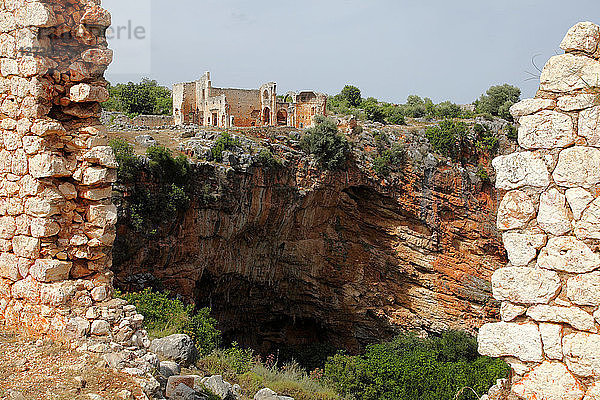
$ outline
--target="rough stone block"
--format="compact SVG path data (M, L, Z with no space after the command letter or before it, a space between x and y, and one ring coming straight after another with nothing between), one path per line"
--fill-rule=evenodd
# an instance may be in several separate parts
M548 233L555 235L562 235L573 230L566 205L566 196L560 193L557 189L553 188L543 193L540 197L540 203L537 218L538 223L541 228Z
M513 386L512 391L522 399L551 400L581 400L584 394L583 387L563 363L555 362L545 361Z
M542 322L546 322L565 323L570 325L574 328L582 331L597 332L594 317L590 314L578 307L568 307L544 305L537 305L529 308L526 314L535 321Z
M600 87L600 62L584 55L566 54L551 57L542 71L540 80L541 82L540 89L546 91L560 93L571 92L580 89L586 89L590 87Z
M523 315L527 311L527 307L517 305L507 302L502 302L500 310L502 321L506 322L510 322L519 316Z
M579 116L578 125L578 129L579 135L585 137L588 145L596 147L600 147L600 106L596 106L582 111ZM598 96L596 94L595 102L599 101L598 100Z
M513 266L526 266L533 260L534 260L537 254L537 250L541 249L546 244L546 235L542 234L523 234L512 232L507 232L503 234L503 242L508 254L508 258Z
M588 274L582 274L571 277L567 281L567 297L575 304L585 306L600 306L600 272L596 271Z
M550 239L546 247L542 249L539 256L537 265L542 268L573 273L585 273L590 272L600 267L600 256L592 251L585 243L571 236L564 236L560 237L555 237Z
M479 332L478 337L479 354L495 357L513 356L523 361L533 361L538 362L543 360L542 343L540 333L537 325L529 323L514 323L498 322L483 325Z
M560 278L556 272L538 268L522 267L509 267L496 270L492 277L492 283L493 295L497 300L506 301L519 304L546 304L558 294L561 288Z
M519 120L520 125L518 135L519 145L526 149L545 149L562 148L570 146L574 144L576 140L576 135L574 130L573 121L569 115L554 111L544 110L532 115L524 116Z
M14 281L20 280L20 275L18 267L18 258L12 253L3 252L0 256L0 277L2 277Z
M565 194L573 215L576 220L580 219L582 214L588 206L595 198L586 190L578 187L579 188L572 188L567 190Z
M593 201L583 213L579 221L575 221L574 226L574 234L579 239L600 239L600 198L598 198Z
M565 335L563 339L563 352L565 356L565 360L570 371L577 375L587 377L600 375L600 345L600 335L590 333L578 332Z
M108 205L90 205L89 210L88 218L89 222L96 226L100 227L104 227L108 226L115 225L117 221L117 210L115 205L112 204Z
M497 225L500 230L509 230L522 228L526 226L528 222L532 220L536 215L536 211L533 203L530 197L525 192L516 190L505 194L500 203L498 210Z
M103 102L108 100L109 96L108 90L103 87L93 86L86 84L81 83L70 88L70 100L74 102Z
M37 259L32 267L30 271L31 275L39 282L54 282L68 279L70 271L72 267L72 263L70 262L51 259Z
M547 167L541 156L532 152L522 152L504 156L500 156L495 158L492 163L497 173L496 182L496 187L502 189L510 190L528 186L528 187L541 188L548 186L549 182L549 175Z
M558 360L563 360L562 345L562 334L563 328L561 325L548 323L541 323L539 326L540 334L541 334L544 352L547 358Z
M12 241L12 245L14 253L18 256L31 259L34 259L38 257L40 252L40 240L36 238L25 236L15 236Z
M40 153L42 154L37 154L29 159L29 171L34 178L65 177L71 175L70 171L66 168L66 160L57 154L47 153Z
M598 95L594 94L583 93L583 94L563 96L558 99L557 104L559 108L564 111L571 111L582 110L593 106L597 103L599 98ZM581 132L578 133L581 135Z
M570 29L561 43L560 48L567 52L576 51L581 51L590 54L594 54L597 50L600 39L600 27L592 22L579 22Z

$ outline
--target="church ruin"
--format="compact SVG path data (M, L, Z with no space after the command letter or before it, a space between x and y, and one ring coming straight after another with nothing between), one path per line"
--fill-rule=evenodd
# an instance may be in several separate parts
M327 99L326 95L312 91L289 92L283 97L278 97L276 90L277 85L273 82L265 83L258 89L213 88L209 72L206 72L199 80L187 83L178 83L173 86L173 109L175 125L181 125L194 124L202 126L213 126L222 128L264 126L288 126L300 129L312 126L317 115L326 115L326 107Z

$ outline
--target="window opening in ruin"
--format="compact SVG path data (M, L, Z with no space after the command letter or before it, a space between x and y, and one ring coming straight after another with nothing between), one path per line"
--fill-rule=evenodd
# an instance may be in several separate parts
M279 110L277 114L277 125L282 126L288 125L287 124L287 112L284 110Z
M269 125L270 123L270 109L267 107L265 107L263 111L263 122L265 125Z
M218 115L217 113L213 113L212 117L213 125L213 126L217 126L218 124Z

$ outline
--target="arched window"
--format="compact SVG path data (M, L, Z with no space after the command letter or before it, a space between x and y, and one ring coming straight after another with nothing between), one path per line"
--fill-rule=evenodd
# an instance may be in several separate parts
M265 90L263 94L263 99L265 100L269 100L269 94L268 90Z

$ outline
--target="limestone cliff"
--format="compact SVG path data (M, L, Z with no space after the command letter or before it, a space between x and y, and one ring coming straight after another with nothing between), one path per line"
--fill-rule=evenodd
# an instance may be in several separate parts
M192 201L188 210L160 226L155 234L137 233L128 225L126 215L119 218L114 267L118 286L133 291L144 285L162 286L199 305L210 305L226 337L265 351L280 343L297 344L320 342L355 350L367 343L384 339L401 330L436 332L450 328L473 330L497 315L497 303L492 299L489 281L492 273L507 260L494 222L497 203L492 184L477 178L475 163L454 164L428 153L426 141L421 136L407 132L390 132L394 139L404 142L407 150L406 162L394 173L385 179L376 176L369 165L373 136L366 133L352 139L358 149L346 170L337 172L321 171L298 147L292 134L263 141L284 161L282 166L265 167L251 162L233 161L233 166L204 162L196 164L190 184ZM123 212L128 200L128 189L120 186L117 203Z

